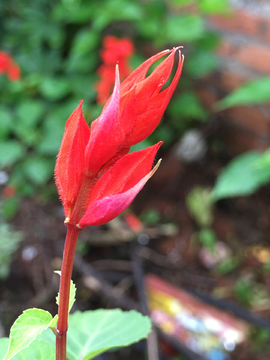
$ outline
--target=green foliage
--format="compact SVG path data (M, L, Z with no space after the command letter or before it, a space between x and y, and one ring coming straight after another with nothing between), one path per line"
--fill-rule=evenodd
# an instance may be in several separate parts
M37 340L33 342L28 346L29 347L23 349L18 353L12 357L12 360L23 360L27 359L44 360L55 360L55 347L51 345L43 340ZM4 356L7 351L9 343L9 339L7 338L1 338L0 341L0 359L3 360Z
M76 293L76 287L72 280L71 279L70 289L69 306L69 313L75 301ZM56 302L58 306L59 304L59 293L57 297L56 298ZM61 271L56 271L54 272L61 276Z
M211 72L218 64L212 53L217 43L215 34L206 29L202 14L207 13L219 13L225 9L226 0L182 1L174 1L178 6L196 3L202 13L192 14L184 11L177 15L171 11L171 4L160 0L145 1L141 0L104 0L101 7L100 0L63 1L23 0L18 4L15 0L2 0L0 11L1 28L0 49L11 53L22 70L21 81L10 83L4 74L0 76L0 168L6 167L10 174L10 182L15 183L20 193L26 184L32 188L31 193L43 186L53 175L52 169L64 129L65 122L80 100L84 99L84 112L88 121L92 120L99 115L100 109L95 103L96 95L93 87L97 79L96 71L99 64L99 52L104 34L112 34L120 37L130 36L136 46L137 53L132 62L135 67L145 59L139 53L141 48L152 44L161 49L168 46L189 45L189 60L186 64L187 81L182 80L182 94L175 101L171 112L173 119L160 128L166 142L170 144L177 140L185 130L193 126L195 121L205 121L208 115L199 102L192 89L192 80Z
M205 247L212 252L214 252L216 243L217 241L215 232L211 229L210 228L206 228L199 231L199 239L200 241L203 245Z
M13 254L15 253L18 248L20 243L23 239L23 236L21 232L16 231L12 231L8 225L6 224L1 224L0 227L0 278L4 279L8 276L9 272L9 266L11 262Z
M151 323L148 317L146 317L135 311L125 312L119 309L109 310L100 309L95 311L76 312L69 317L69 326L67 342L67 353L68 359L73 360L81 359L85 360L90 359L110 349L114 348L127 346L146 337L151 329ZM52 345L56 342L53 332L45 331L40 337L48 342Z
M127 346L146 337L151 329L151 323L148 317L146 317L135 311L125 312L119 309L111 310L105 310L101 309L95 311L77 312L69 316L69 327L67 345L67 355L69 360L85 359L91 359L100 354L110 349ZM0 343L2 347L0 351L0 360L17 359L24 359L24 356L30 356L38 351L39 353L34 359L40 360L54 358L52 355L55 350L55 334L47 327L52 327L56 325L56 316L54 320L49 312L39 309L28 309L17 319L11 329L9 348L8 351L8 338L1 339ZM5 351L7 352L4 358Z
M249 195L255 192L258 188L270 181L269 155L269 150L265 154L255 151L251 151L244 154L242 154L233 159L221 172L212 191L212 197L214 201L216 201L223 198L237 196Z
M212 209L213 205L209 190L205 188L198 186L191 190L188 194L186 198L186 203L188 210L198 224L202 227L208 227L212 224L213 220L213 216Z
M29 309L24 311L22 315L17 319L11 328L10 335L10 340L9 347L7 353L4 358L4 360L8 360L12 358L16 354L33 342L38 335L49 327L52 320L52 317L50 313L44 310L38 309Z
M142 222L147 224L154 225L159 223L161 219L160 213L157 210L153 209L148 209L142 213L140 217L140 218L142 221Z
M235 106L242 105L247 105L260 104L266 102L270 100L270 76L268 76L251 81L246 83L223 99L217 103L217 110L221 110Z

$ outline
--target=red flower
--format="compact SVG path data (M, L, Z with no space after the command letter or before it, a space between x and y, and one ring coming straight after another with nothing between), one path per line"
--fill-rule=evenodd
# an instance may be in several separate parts
M157 169L158 164L151 170L156 153L162 142L143 150L128 154L131 145L135 144L146 138L157 126L170 99L180 77L183 62L180 55L176 73L170 85L164 91L162 87L171 74L175 54L178 49L163 51L147 60L126 79L120 87L119 73L117 67L114 91L111 97L106 104L99 118L92 122L90 130L83 116L81 103L68 120L56 164L55 173L57 188L63 204L67 222L82 228L87 226L104 224L117 216L128 207L138 193ZM152 72L151 76L145 77L150 66L158 59L167 54L171 54Z
M103 64L98 68L97 72L101 79L96 83L96 90L98 93L97 102L101 104L105 103L111 92L113 88L115 75L115 64L118 62L120 70L120 74L121 78L125 78L131 73L131 69L128 63L129 58L131 57L134 51L134 47L130 39L126 38L119 39L116 37L111 35L107 35L103 40L103 48L100 54Z
M7 74L10 81L16 81L20 79L20 69L18 65L12 58L9 54L3 51L0 51L0 73L5 73Z

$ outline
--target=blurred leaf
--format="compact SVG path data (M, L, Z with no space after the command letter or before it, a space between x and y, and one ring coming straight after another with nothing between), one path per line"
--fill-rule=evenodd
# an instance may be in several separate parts
M182 14L178 15L174 15L168 18L166 23L162 26L160 38L159 37L158 42L166 43L170 43L191 42L197 40L202 36L204 29L204 24L203 20L200 16L187 14Z
M244 154L238 156L231 161L227 165L221 172L217 179L214 187L212 191L211 195L214 201L224 198L236 196L240 196L249 195L253 193L261 186L267 183L270 179L270 167L262 167L258 165L258 161L264 156L260 153L255 151L251 151Z
M2 215L4 219L8 220L12 219L15 215L18 209L20 202L20 198L17 196L12 196L14 197L6 198L4 199L1 206L1 215Z
M219 61L215 55L209 51L202 50L204 51L195 51L186 63L185 66L186 71L194 78L199 78L204 76L208 74L217 68L219 64Z
M18 248L20 243L23 239L23 234L20 232L16 231L12 231L10 227L6 224L1 224L0 227L0 278L2 279L6 278L9 274L9 268L12 258L13 254L15 253Z
M240 264L238 259L234 258L229 258L223 261L219 264L218 263L217 269L218 273L222 275L225 275L236 269L239 265Z
M245 306L246 306L250 305L251 297L252 299L252 287L250 283L247 279L243 278L240 278L236 283L234 289L235 294L240 302Z
M181 122L186 118L190 118L202 121L206 121L208 113L201 105L198 98L195 93L187 91L177 96L172 99L168 108L168 111L171 117L177 121L173 121L177 127L178 124L182 126Z
M38 121L45 109L44 103L40 101L36 100L27 99L18 105L17 109L17 113L20 118L20 121L23 121L25 125L30 126L31 126L35 125L37 121Z
M49 160L41 157L35 156L34 157L30 157L23 161L23 170L24 172L26 177L34 183L38 185L45 184L53 175L53 163Z
M89 54L80 54L72 52L71 53L68 59L67 58L66 67L68 72L72 72L87 73L94 72L99 60L99 56L97 52L93 52Z
M197 0L200 11L207 14L222 14L224 17L224 14L228 13L229 9L229 5L227 0Z
M270 76L261 78L246 83L223 99L216 104L218 110L222 110L231 107L241 105L248 105L264 103L270 100Z
M153 209L147 209L147 210L143 212L140 216L140 218L142 221L142 222L147 224L154 225L159 223L161 219L160 213L157 210Z
M199 231L199 239L205 248L206 248L212 252L214 252L217 240L215 232L213 230L209 228L205 228Z
M186 203L189 213L193 216L195 220L199 225L203 227L207 227L211 225L213 221L213 205L210 191L206 188L200 187L202 186L197 186L190 191L186 197Z
M53 77L55 78L50 77L46 77L40 85L40 90L42 94L42 95L51 100L57 100L61 99L67 95L70 91L70 85L69 80L63 77Z
M14 140L9 140L9 141L1 143L0 144L0 169L6 166L10 166L14 164L17 161L24 156L25 152L24 148L18 141Z
M98 34L94 32L89 29L82 29L76 36L73 43L72 51L78 54L86 54L93 50L97 45L99 41L99 38Z
M13 117L11 112L7 107L1 106L0 107L0 140L5 139L10 130L12 126L13 121Z

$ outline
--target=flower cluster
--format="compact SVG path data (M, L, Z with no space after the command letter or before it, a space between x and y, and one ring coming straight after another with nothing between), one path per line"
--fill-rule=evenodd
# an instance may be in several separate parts
M130 67L128 62L134 51L134 47L132 41L128 38L122 38L120 39L111 35L109 35L103 38L103 48L100 53L102 62L102 65L98 68L97 72L101 79L96 83L96 90L98 94L97 103L104 104L109 96L113 88L115 77L115 65L118 61L120 72L120 79L126 78L132 71Z
M158 53L146 61L128 76L126 80L120 85L118 68L116 68L115 85L112 95L105 105L101 114L91 125L90 130L85 120L82 111L82 101L67 121L63 138L56 164L55 175L58 191L63 204L67 224L76 226L81 229L89 225L101 225L113 219L128 207L138 193L156 170L159 163L152 169L155 156L162 142L140 151L129 153L130 147L148 137L154 130L158 124L166 108L181 75L183 60L179 50L179 58L176 72L169 86L164 90L163 86L170 77L174 62L175 55L179 48ZM149 68L153 63L165 55L168 55L147 78L146 75Z
M12 58L9 54L3 51L0 51L0 74L6 73L10 81L16 81L20 79L20 75L21 75L19 66L18 65Z

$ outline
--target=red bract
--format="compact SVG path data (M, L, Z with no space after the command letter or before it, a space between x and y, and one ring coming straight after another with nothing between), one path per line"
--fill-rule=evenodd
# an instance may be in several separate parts
M146 149L128 154L131 145L138 143L152 133L158 124L170 99L180 77L183 61L180 53L176 72L171 83L166 89L161 89L171 74L175 54L178 49L172 49L160 53L147 60L126 79L120 87L119 73L117 67L113 94L106 104L101 114L91 125L90 130L82 114L82 102L67 121L64 135L56 163L55 174L57 187L63 204L67 223L75 225L81 229L89 225L101 225L113 219L128 207L138 193L157 169L158 164L151 170L154 159L161 142ZM151 75L145 77L149 67L158 59L165 55L170 55L158 65Z

